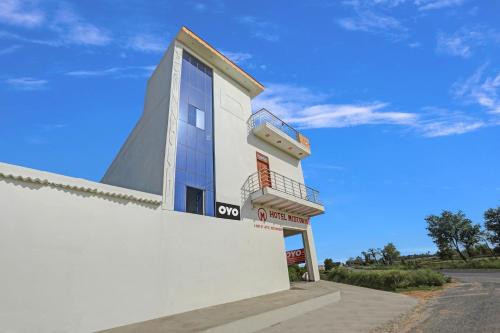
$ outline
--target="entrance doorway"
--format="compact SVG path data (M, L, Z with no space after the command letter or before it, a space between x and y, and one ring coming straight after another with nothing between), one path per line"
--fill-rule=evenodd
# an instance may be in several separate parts
M306 240L305 230L283 228L283 232L285 241L285 249L286 253L284 257L287 261L288 271L290 282L307 281L314 281L313 274L314 274L311 270L309 257L310 253Z
M272 187L270 170L269 161L268 157L258 152L256 153L257 161L257 169L259 177L259 183L261 188L268 187Z

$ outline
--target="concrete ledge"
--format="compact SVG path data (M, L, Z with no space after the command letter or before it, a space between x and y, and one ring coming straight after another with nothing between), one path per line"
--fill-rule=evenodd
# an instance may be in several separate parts
M341 299L341 292L333 283L324 281L292 284L292 288L288 290L235 302L223 304L147 321L110 329L102 332L115 333L133 333L174 332L214 332L218 333L231 332L245 333L258 331L337 302Z
M232 333L236 332L243 333L248 333L255 332L274 325L281 322L318 309L327 305L337 302L341 299L340 291L336 291L329 294L291 305L281 308L242 319L235 321L216 327L206 330L206 332L219 333Z

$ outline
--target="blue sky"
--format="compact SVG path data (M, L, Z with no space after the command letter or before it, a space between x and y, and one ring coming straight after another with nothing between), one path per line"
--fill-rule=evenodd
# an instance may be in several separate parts
M500 204L500 49L500 3L496 1L448 0L286 1L121 1L115 0L85 1L1 0L0 8L0 161L98 181L142 112L146 79L180 26L186 25L231 58L265 85L267 90L254 101L254 108L267 107L300 129L311 139L313 155L303 162L307 185L319 189L328 213L313 220L319 260L328 257L343 260L371 247L380 247L391 240L404 253L434 251L434 246L426 234L424 216L446 209L462 209L476 222L481 222L483 210ZM292 239L288 247L297 246Z

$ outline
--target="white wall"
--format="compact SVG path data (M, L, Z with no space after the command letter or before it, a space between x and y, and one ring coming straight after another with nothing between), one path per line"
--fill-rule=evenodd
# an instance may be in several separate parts
M0 332L88 332L145 320L198 308L283 290L289 288L283 236L281 232L255 228L251 220L233 221L162 210L159 204L154 205L28 182L0 176ZM46 173L38 175L31 169L31 179L47 177Z
M108 184L161 195L163 191L163 183L165 152L165 146L167 134L168 116L170 100L170 91L172 71L172 63L174 48L174 42L168 49L148 82L144 106L144 112L101 181Z
M240 86L218 70L214 70L214 93L215 159L216 181L216 192L217 200L228 203L248 206L249 202L243 202L242 187L249 176L257 171L256 151L269 157L271 170L303 183L304 180L300 161L257 137L249 132L248 121L252 113L250 96Z

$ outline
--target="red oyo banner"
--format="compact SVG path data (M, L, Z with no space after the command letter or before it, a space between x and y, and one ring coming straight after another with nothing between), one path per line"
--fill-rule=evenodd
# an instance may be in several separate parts
M303 247L302 249L298 249L289 251L286 252L287 261L287 265L289 266L295 264L305 263L305 252Z

